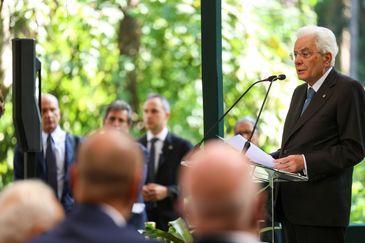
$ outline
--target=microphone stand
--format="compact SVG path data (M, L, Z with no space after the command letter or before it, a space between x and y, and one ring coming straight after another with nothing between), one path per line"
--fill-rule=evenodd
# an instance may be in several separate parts
M263 108L265 104L273 82L274 81L278 79L282 80L286 78L286 76L281 74L275 78L271 81L267 91L260 109L256 120L252 131L249 137L245 143L243 148L242 151L245 155L250 147L252 138L255 131L262 112ZM276 242L275 241L275 234L274 205L274 173L270 172L268 172L268 178L269 186L271 189L271 231L272 243Z
M195 146L194 146L195 148L200 147L200 146L206 139L208 135L209 135L213 128L215 128L217 125L235 106L247 93L253 86L259 83L268 81L270 82L270 86L269 89L271 88L272 82L278 79L278 76L274 75L272 75L265 79L260 80L253 83L249 86L246 90L230 107L214 124L210 127L205 135L201 141ZM250 137L250 141L252 137L253 132ZM266 95L265 99L266 101L267 93ZM260 112L261 114L261 111ZM256 124L255 125L256 127Z
M251 133L249 137L245 143L243 148L242 151L245 155L248 149L249 149L251 145L251 141L257 126L259 120L264 106L266 102L267 98L271 88L273 81L277 80L274 78L270 83L269 87L267 91L262 104L260 109L256 120L253 128Z

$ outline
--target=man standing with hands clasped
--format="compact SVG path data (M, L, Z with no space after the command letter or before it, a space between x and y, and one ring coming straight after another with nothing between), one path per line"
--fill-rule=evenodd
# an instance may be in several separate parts
M294 47L293 58L298 78L306 83L297 87L294 91L284 126L281 148L273 154L276 168L285 171L307 175L309 179L307 182L290 182L278 184L278 190L276 202L276 212L283 226L286 241L291 243L344 242L345 231L348 225L351 205L351 190L353 166L360 162L365 155L365 91L358 81L337 72L334 68L335 59L338 49L335 37L331 30L323 27L313 26L308 26L299 29Z
M145 126L147 130L147 134L139 139L140 143L146 146L150 150L146 183L143 188L143 195L147 208L147 212L148 220L156 222L156 227L163 230L167 230L169 221L175 220L179 216L174 210L176 205L179 193L177 183L177 179L182 159L192 147L191 143L169 132L166 125L170 115L170 107L168 102L165 97L157 94L150 94L144 104L143 116Z

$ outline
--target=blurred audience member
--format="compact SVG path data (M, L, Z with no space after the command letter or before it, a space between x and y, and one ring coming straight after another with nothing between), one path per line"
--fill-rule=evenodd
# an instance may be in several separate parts
M242 153L238 152L228 145L217 141L207 142L203 150L195 152L189 159L191 165L183 171L181 178L181 182L183 194L186 198L187 202L185 206L187 220L194 229L196 241L201 243L206 242L212 243L216 242L249 243L259 243L258 220L263 218L265 213L265 194L258 193L259 189L252 179L248 162Z
M141 182L142 166L142 155L138 144L126 134L115 130L108 129L97 131L91 134L82 144L79 151L77 161L71 172L74 196L77 203L76 207L67 217L65 221L60 224L53 230L44 234L32 242L86 242L90 243L97 242L145 242L144 237L138 233L135 229L126 225L126 221L130 216L132 207L138 194L138 189Z
M132 116L133 112L129 104L121 100L116 100L107 107L103 120L103 128L112 128L129 134L129 129L132 124ZM146 175L147 164L148 154L147 149L140 143L140 147L144 155L143 178L141 184L140 190L136 201L133 205L132 214L127 223L137 229L144 229L144 225L147 219L143 197L142 192L142 187L145 181Z
M6 186L0 195L0 243L16 243L24 242L52 228L64 218L64 213L61 205L50 188L41 181L35 180L25 180L15 182Z

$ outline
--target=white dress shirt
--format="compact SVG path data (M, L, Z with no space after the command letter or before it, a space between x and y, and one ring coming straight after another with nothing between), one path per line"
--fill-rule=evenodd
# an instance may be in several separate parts
M154 160L155 164L155 172L157 171L158 167L158 165L163 146L168 133L168 129L165 127L159 134L155 135L154 135L149 131L147 131L147 139L148 143L147 145L148 151L150 151L151 145L151 140L152 138L156 138L158 139L155 143L155 156Z
M119 213L116 209L111 206L107 204L104 203L100 205L101 210L111 218L116 225L120 227L124 227L126 225L126 221L122 214Z

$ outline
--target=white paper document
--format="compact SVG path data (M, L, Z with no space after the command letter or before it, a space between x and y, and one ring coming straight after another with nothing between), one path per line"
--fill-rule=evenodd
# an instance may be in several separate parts
M269 168L274 168L274 158L270 155L265 152L255 145L251 143L250 147L246 153L246 155L249 159L250 160L256 163ZM247 139L240 135L237 135L233 137L225 140L225 142L229 144L241 152L243 148L245 143L246 143Z

